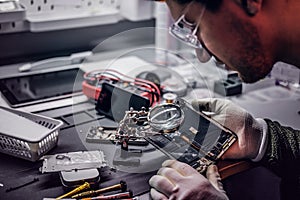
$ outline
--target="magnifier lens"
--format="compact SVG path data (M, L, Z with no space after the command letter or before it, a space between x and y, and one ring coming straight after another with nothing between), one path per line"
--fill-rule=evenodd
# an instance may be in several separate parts
M180 126L184 118L184 115L180 107L174 104L165 104L154 107L150 110L148 116L148 121L150 122L150 126L155 129L160 131L169 132L167 131L172 131Z

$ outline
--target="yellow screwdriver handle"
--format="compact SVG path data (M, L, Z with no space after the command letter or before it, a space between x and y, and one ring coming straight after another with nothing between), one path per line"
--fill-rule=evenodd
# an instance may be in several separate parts
M84 183L84 184L67 193L63 195L56 198L56 199L60 199L71 196L83 190L88 189L90 188L90 184L87 182Z

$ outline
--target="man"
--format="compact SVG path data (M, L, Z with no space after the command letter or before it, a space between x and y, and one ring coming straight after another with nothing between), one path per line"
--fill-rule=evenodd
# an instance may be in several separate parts
M300 1L296 0L176 0L166 0L173 17L176 21L170 30L173 35L195 47L201 61L206 61L212 55L223 62L231 69L237 71L244 82L251 83L258 81L270 73L273 65L279 60L300 67ZM226 100L216 99L204 99L193 102L194 108L215 112L212 118L237 133L238 140L224 155L221 159L249 159L255 162L259 162L273 171L287 181L292 190L299 193L300 172L300 131L281 125L268 119L255 119L245 110ZM152 187L151 192L152 199L228 199L222 187L219 175L215 166L209 167L205 178L188 165L175 161L166 161L156 175L151 178L149 182Z

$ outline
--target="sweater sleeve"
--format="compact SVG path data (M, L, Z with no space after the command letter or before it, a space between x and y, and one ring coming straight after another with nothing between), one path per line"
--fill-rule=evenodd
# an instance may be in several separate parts
M300 173L300 131L294 129L290 127L286 127L282 126L277 122L272 121L268 119L264 119L267 123L268 127L268 134L267 149L263 158L261 161L263 165L264 165L276 173L278 176L286 178L287 177L299 177Z

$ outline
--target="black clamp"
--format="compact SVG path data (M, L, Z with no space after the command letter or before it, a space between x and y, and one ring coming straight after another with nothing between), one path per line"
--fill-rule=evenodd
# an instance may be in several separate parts
M230 96L237 95L242 93L242 82L237 73L231 73L230 75L229 73L227 77L228 78L215 81L214 86L214 92L215 92L223 96Z

